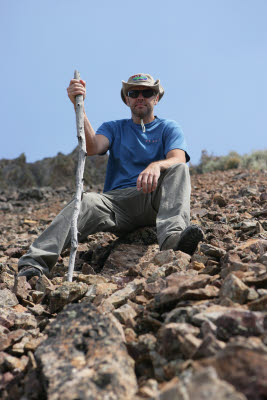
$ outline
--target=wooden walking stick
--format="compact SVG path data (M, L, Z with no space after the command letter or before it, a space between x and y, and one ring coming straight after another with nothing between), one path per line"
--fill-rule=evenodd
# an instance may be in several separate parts
M82 194L83 190L83 179L84 169L86 157L86 149L84 127L84 118L83 99L83 95L77 95L75 99L76 111L76 121L78 142L79 148L78 157L78 161L76 175L76 190L74 206L74 210L71 222L71 247L68 270L68 281L72 282L73 273L74 269L75 259L78 246L78 235L77 222L80 210ZM76 69L74 73L74 78L80 80L80 74Z

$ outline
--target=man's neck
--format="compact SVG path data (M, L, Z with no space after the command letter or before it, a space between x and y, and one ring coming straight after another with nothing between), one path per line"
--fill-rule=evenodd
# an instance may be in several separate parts
M153 121L155 118L154 113L153 115L147 116L143 118L143 123L146 124L147 124ZM132 119L135 124L139 124L140 126L141 122L141 118L134 115L132 115Z

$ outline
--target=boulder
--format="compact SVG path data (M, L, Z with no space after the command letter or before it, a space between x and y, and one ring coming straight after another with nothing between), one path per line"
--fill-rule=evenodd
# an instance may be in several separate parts
M109 317L101 315L91 303L69 304L46 329L47 339L42 342L35 353L40 374L47 400L65 399L64 400L81 398L101 400L110 397L113 392L118 400L130 399L137 392L137 383L134 371L134 362L128 354L120 332Z

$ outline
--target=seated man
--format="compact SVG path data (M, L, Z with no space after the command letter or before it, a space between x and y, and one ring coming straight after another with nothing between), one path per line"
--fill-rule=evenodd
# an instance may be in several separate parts
M123 101L131 110L131 118L103 123L95 133L85 113L84 120L87 155L105 154L109 149L109 157L103 194L91 193L83 193L78 223L78 229L81 239L100 231L105 231L122 234L144 226L156 226L158 241L161 250L169 249L180 250L192 255L203 238L203 233L200 227L190 224L190 178L187 163L190 159L186 149L186 145L182 131L175 121L159 118L154 115L154 108L165 94L159 80L155 80L148 74L137 74L130 77L127 82L122 82L121 96ZM73 199L61 212L50 225L35 241L30 247L29 252L19 260L19 275L25 275L28 279L35 275L47 274L56 263L61 252L70 245L70 230L74 204ZM70 100L75 105L75 97L80 94L86 97L86 85L84 81L72 79L67 90Z

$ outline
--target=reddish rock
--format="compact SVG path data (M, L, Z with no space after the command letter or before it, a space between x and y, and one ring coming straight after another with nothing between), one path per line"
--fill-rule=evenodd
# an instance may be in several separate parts
M267 316L259 312L254 312L243 310L233 310L228 311L222 315L214 322L217 327L217 338L224 340L228 340L232 336L240 335L243 336L258 336L263 334L266 328Z
M213 399L228 400L246 400L246 398L243 394L236 390L234 386L230 384L225 381L218 378L216 372L213 368L209 367L191 376L190 380L185 384L185 390L180 390L183 394L187 391L187 399L194 400L209 400Z
M148 283L149 281L146 282L144 286L144 293L148 299L150 299L152 298L162 290L166 288L167 285L166 280L164 280L160 278L161 279L158 279L154 282Z
M176 259L173 263L176 267L176 265L182 270L187 269L185 268L189 265L191 258L191 256L181 251L175 251L175 255Z
M0 351L4 351L20 340L25 336L26 332L26 331L22 329L19 329L14 331L6 333L5 335L1 335L0 340Z
M24 276L20 276L22 277L17 277L14 287L14 292L19 299L27 299L29 296L29 290L31 290L31 286L27 281L26 277Z
M170 249L170 250L161 251L157 253L156 254L151 261L157 265L160 266L167 264L171 262L175 259L175 255L174 251Z
M205 266L202 262L194 261L192 263L192 268L198 271L200 271L204 269L205 267Z
M207 275L199 275L193 276L190 274L185 274L175 273L166 278L168 285L168 287L160 292L159 294L155 296L155 306L157 307L169 304L173 304L173 303L178 301L183 295L185 295L188 290L192 290L204 287L211 281L211 277Z
M137 390L137 385L133 361L128 355L120 333L114 324L108 316L103 316L97 312L96 308L89 303L69 305L46 330L48 337L38 348L35 353L47 398L52 399L67 399L79 398L82 392L84 398L104 399L109 397L111 393L116 393L116 398L122 400L133 397Z
M214 203L219 205L219 207L225 207L227 205L227 201L226 198L219 193L215 193L214 198L213 196L213 201Z
M133 340L127 342L127 346L129 354L133 358L135 362L135 366L138 376L146 376L146 378L152 378L154 375L153 357L153 353L155 353L156 343L156 338L151 334L143 334L137 338L133 336Z
M247 304L249 309L252 311L265 311L266 313L267 307L267 294L258 299L251 302Z
M104 272L109 270L113 270L117 272L127 270L142 261L142 257L144 256L146 249L143 245L134 245L122 244L116 248L109 256L105 264Z
M114 311L113 313L115 317L119 320L119 322L125 325L131 323L129 324L134 325L133 321L137 314L133 307L132 308L129 304L125 304L115 310Z
M159 394L158 382L154 379L149 379L143 383L142 384L139 390L138 395L139 395L143 398L156 398Z
M186 323L170 323L165 325L158 331L159 353L168 359L173 359L179 357L190 357L196 350L200 346L201 340L197 339L196 336L199 332L199 328L198 328Z
M5 394L7 398L8 395L7 392L4 392L4 389L9 386L7 385L12 382L15 377L11 372L5 372L4 374L0 373L0 389L2 392L4 396Z
M55 288L55 287L49 279L43 274L42 276L38 278L35 282L35 286L34 288L38 291L40 291L46 294L48 294L54 290ZM33 276L32 280L34 278ZM31 283L30 281L29 283Z
M125 303L128 299L132 299L133 298L140 293L143 287L144 283L144 279L140 279L136 279L124 287L126 288L117 291L112 294L108 299L107 301L111 304L117 307Z
M222 269L221 275L223 278L227 276L230 273L237 270L238 271L242 270L247 271L248 269L248 265L242 264L240 256L234 251L233 250L225 254L225 256L221 259L221 263Z
M221 248L208 244L204 243L200 245L200 249L205 255L214 257L215 259L219 259L224 256L225 256L226 252L223 248Z
M44 297L44 293L40 291L32 291L31 294L32 298L34 303L38 304Z
M267 240L256 238L252 238L237 246L236 251L239 251L247 249L258 255L262 256L265 252L267 249Z
M108 283L108 281L105 277L93 274L83 275L85 274L79 274L77 278L77 281L86 283L88 285L104 283Z
M211 299L219 296L219 290L216 286L210 285L206 285L206 287L197 289L188 290L183 294L181 296L179 300L200 300Z
M10 258L19 258L25 253L20 249L22 248L14 247L12 248L10 248L5 251L5 254Z
M49 306L51 314L52 313L59 311L67 304L74 301L77 301L83 297L86 293L88 289L88 287L85 283L79 282L80 283L74 282L64 282L64 284L53 291L51 292L50 297L50 301Z
M249 285L254 285L258 288L263 288L266 286L267 282L267 273L262 273L257 276L253 275L250 276L245 279L245 283Z
M231 299L234 303L235 302L242 304L246 302L249 294L249 289L237 276L232 273L225 278L225 279L221 287L220 292L220 297L223 298L227 297Z
M0 283L4 283L8 289L12 290L14 286L15 282L15 275L11 273L8 269L4 270L0 273Z
M165 383L165 384L156 398L160 400L182 399L183 399L183 391L179 384L180 382L178 378L176 377Z
M216 339L216 337L211 333L206 335L205 336L205 337L196 350L192 356L192 358L197 359L203 358L210 357L216 354L225 347L225 343Z
M0 353L0 363L3 356L3 362L1 363L1 367L6 371L14 372L16 373L24 371L27 367L29 360L28 356L23 355L22 357L18 358L6 353Z
M82 272L84 275L95 274L95 272L91 265L87 264L89 263L84 263L82 267Z
M8 289L4 289L0 290L0 305L4 307L11 307L15 306L19 303L17 298L15 294Z
M215 368L219 377L233 385L236 390L244 394L248 400L264 400L267 396L267 371L266 367L267 363L267 355L260 352L233 346L229 346L217 354L215 358L212 358L201 361L202 365L209 365Z

